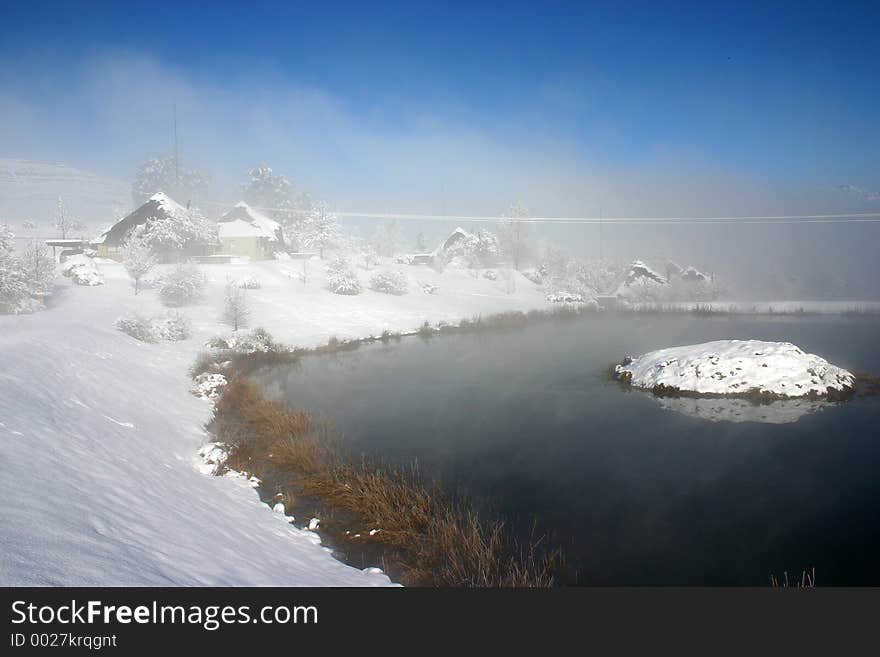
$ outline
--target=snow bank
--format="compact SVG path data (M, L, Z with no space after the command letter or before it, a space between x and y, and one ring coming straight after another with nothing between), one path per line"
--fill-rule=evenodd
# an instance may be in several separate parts
M724 340L658 350L625 361L615 368L616 375L636 387L648 389L663 387L676 391L689 392L705 395L748 395L756 393L785 397L827 397L853 390L855 379L851 373L833 365L817 355L806 353L792 343L751 340Z
M113 328L114 319L133 312L149 318L166 313L157 290L145 289L135 296L122 263L100 260L105 286L86 288L60 276L57 303L43 313L0 317L0 528L0 585L228 585L331 586L388 585L388 577L374 570L361 571L339 562L318 541L315 532L296 528L263 503L247 478L205 476L215 468L199 451L217 452L203 428L212 413L210 404L188 392L194 385L187 373L202 345L227 329L219 322L227 281L254 276L263 284L251 297L254 324L264 326L282 343L307 347L325 344L332 335L345 339L381 334L383 330L411 331L426 321L455 323L463 317L547 307L542 294L520 277L515 294L506 294L500 284L456 271L419 270L421 282L443 287L444 294L388 295L366 290L357 297L331 294L319 263L306 283L292 281L283 271L291 263L278 261L200 266L207 279L203 296L188 309L193 336L181 341L150 344L134 340ZM235 349L259 347L266 342L250 333L236 336ZM201 392L206 395L219 380L203 378ZM166 275L173 267L159 264L155 275Z

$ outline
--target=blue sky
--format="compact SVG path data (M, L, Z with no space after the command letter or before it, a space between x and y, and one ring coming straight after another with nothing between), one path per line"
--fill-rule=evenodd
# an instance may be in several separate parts
M39 157L106 172L130 172L139 160L168 148L169 104L177 102L185 155L219 179L233 179L254 160L268 161L304 184L342 202L376 204L379 197L401 189L398 206L410 209L440 193L463 208L474 206L483 190L487 207L518 191L557 211L588 211L599 203L631 210L620 198L639 189L644 204L681 212L706 206L680 200L690 190L695 198L717 198L717 188L734 189L729 202L758 210L794 207L804 199L825 209L863 201L827 192L841 183L880 190L880 5L876 3L570 3L337 3L329 9L313 3L3 2L0 26L0 157Z

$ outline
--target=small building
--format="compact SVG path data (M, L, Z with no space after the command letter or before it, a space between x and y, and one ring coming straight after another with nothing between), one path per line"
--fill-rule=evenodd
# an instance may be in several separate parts
M444 241L435 252L447 252L457 244L470 238L471 234L461 227L457 227Z
M89 246L89 241L82 238L63 238L59 239L49 239L45 241L46 245L52 247L54 257L56 254L56 249L61 249L60 256L60 262L64 262L67 257L82 254Z
M256 260L272 258L276 252L284 250L285 244L283 230L279 223L255 210L244 202L240 202L218 220L218 233L220 244L218 255L239 256L246 256Z

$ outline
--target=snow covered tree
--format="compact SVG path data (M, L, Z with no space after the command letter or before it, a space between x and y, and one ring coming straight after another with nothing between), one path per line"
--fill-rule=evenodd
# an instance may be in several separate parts
M302 243L305 224L315 208L311 198L306 191L295 194L293 184L283 175L274 173L272 167L261 165L250 170L248 182L243 185L244 200L253 207L259 209L281 223L285 230L285 235L295 248L299 248Z
M357 250L359 254L363 268L368 271L372 269L372 267L379 263L378 254L372 245L366 242L362 242L356 246L358 246Z
M135 296L139 293L140 280L149 273L158 261L151 245L141 232L133 231L124 244L122 248L123 265L135 284Z
M308 248L317 249L319 253L319 257L323 259L325 249L336 245L341 236L341 230L337 222L336 215L328 211L326 204L322 202L316 206L306 219L301 238L303 245Z
M533 249L534 234L533 225L529 220L530 214L528 209L518 203L507 208L498 226L498 232L499 244L502 252L515 269L519 269L531 254Z
M13 243L14 235L7 225L0 225L0 314L30 312L42 308L41 298L47 293L54 274L54 262L46 256L43 245L36 244L28 247L20 259L15 253Z
M236 331L246 326L250 315L250 310L248 301L245 290L238 285L235 281L228 281L226 285L222 321Z
M253 207L264 209L265 213L269 214L279 220L285 220L294 207L293 198L293 187L289 180L283 175L274 173L271 167L264 165L250 169L248 182L243 185L244 201Z
M24 301L29 298L27 281L21 264L15 256L13 250L13 243L14 235L7 225L0 225L0 313L14 313L21 312Z
M30 231L35 231L37 228L37 224L30 220L24 220L21 225L23 230Z
M585 262L579 262L573 266L573 277L578 285L578 290L586 295L601 295L613 293L613 289L620 283L627 269L627 264L608 260L596 260Z
M158 254L179 253L194 246L216 244L218 240L216 224L207 220L205 216L196 208L186 209L176 205L166 213L147 221L147 227L142 236Z
M135 206L140 206L151 196L157 192L164 192L175 198L187 201L191 200L205 190L209 184L207 178L195 170L180 168L174 155L164 158L152 158L145 161L139 166L132 187L132 196Z
M403 237L395 218L380 224L374 233L372 239L373 246L379 255L387 257L394 257L397 253L403 241Z
M564 249L554 244L547 244L544 249L541 259L541 270L549 281L555 284L562 284L568 279L571 260L569 253Z
M477 268L497 265L500 255L500 249L498 238L491 232L487 230L480 230L476 233L468 233L461 231L462 238L455 241L444 249L443 255L450 261L454 260L469 268Z
M55 261L53 257L49 255L48 249L44 243L37 240L30 240L24 251L21 262L28 284L30 295L40 297L45 296L49 291L56 274Z
M54 227L60 232L62 240L66 238L74 231L79 231L83 229L82 223L73 218L66 209L62 197L58 196Z

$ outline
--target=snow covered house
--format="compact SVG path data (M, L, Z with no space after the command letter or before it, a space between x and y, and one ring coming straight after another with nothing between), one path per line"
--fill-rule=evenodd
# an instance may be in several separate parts
M218 232L220 244L218 255L247 256L255 260L272 258L275 252L284 250L285 242L283 230L279 223L262 214L241 201L219 219Z
M119 220L92 242L99 257L122 260L121 248L135 229L151 244L162 261L176 261L185 257L207 255L216 247L216 234L213 228L198 211L184 207L163 193L159 192L149 198L145 203L123 218Z
M623 278L618 284L614 293L617 296L632 300L652 300L659 288L666 288L669 284L668 280L641 260L634 260L623 274Z

